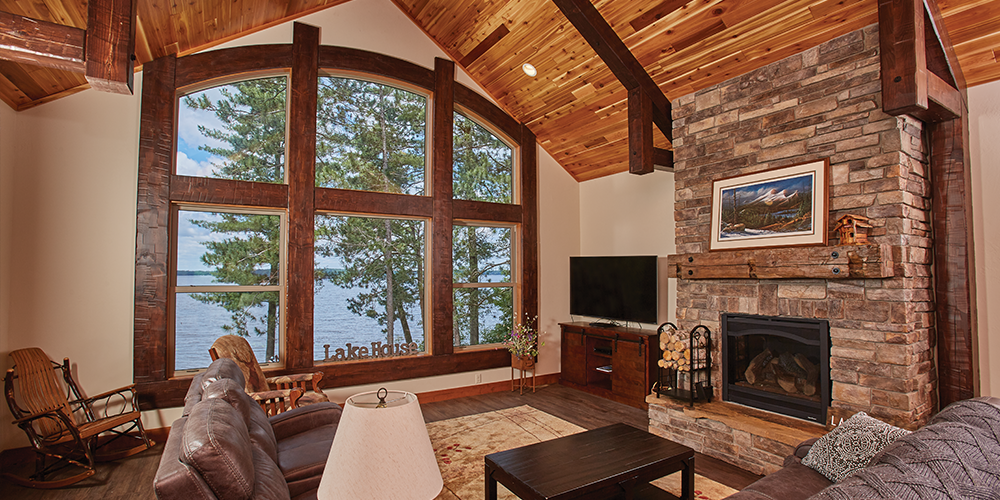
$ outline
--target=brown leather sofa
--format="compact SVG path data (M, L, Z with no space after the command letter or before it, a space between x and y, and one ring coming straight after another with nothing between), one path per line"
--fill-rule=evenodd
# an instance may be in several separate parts
M154 481L155 493L160 500L229 499L287 499L306 500L316 498L316 492L341 415L341 408L334 403L327 402L296 408L269 418L252 398L244 392L244 378L238 366L230 359L222 358L213 362L207 370L194 378L185 398L184 413L172 425Z

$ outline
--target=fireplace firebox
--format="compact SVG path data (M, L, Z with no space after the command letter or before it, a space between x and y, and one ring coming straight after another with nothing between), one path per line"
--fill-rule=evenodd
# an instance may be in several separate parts
M721 347L722 351L722 392L724 400L807 420L824 423L830 400L829 360L830 350L829 323L824 320L733 314L727 313L722 315Z

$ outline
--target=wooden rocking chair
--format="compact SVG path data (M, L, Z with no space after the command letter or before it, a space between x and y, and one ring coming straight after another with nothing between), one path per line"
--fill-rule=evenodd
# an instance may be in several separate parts
M65 357L62 365L52 361L40 348L28 348L10 352L15 366L6 372L4 387L7 403L18 426L25 431L36 453L35 472L26 478L4 471L2 476L20 485L37 488L60 488L77 482L95 474L95 460L105 461L123 458L145 450L154 445L143 430L134 384L85 399L71 374L69 359ZM139 441L136 445L126 449L116 445L110 452L108 445L122 438ZM70 467L83 470L78 473L63 471ZM138 435L129 433L137 429Z
M319 387L323 372L283 375L270 377L265 376L248 341L243 337L235 335L226 335L216 339L209 351L212 361L224 357L234 360L241 370L246 380L245 391L258 402L270 417L288 409L329 400Z

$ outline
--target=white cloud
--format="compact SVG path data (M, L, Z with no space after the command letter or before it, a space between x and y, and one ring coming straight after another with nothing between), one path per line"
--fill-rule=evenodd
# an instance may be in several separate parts
M224 129L223 123L212 111L189 108L184 102L183 97L179 103L178 118L178 137L195 149L203 144L212 147L224 147L228 145L221 141L204 136L199 130L199 124L209 129ZM216 87L189 95L197 99L202 94L207 95L211 102L217 102L222 96L220 91L221 87Z
M213 177L216 169L216 165L221 165L224 160L219 157L213 156L204 161L196 161L188 157L186 153L178 151L177 156L177 174L182 175L204 177Z

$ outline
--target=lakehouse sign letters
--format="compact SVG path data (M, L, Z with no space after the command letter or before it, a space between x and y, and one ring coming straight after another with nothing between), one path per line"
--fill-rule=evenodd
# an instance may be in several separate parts
M371 342L371 350L366 346L359 345L355 346L347 342L345 348L337 348L334 352L333 356L330 355L330 344L324 344L325 357L324 361L328 362L335 361L358 360L376 358L414 355L419 352L419 347L417 343L413 342L408 343L384 344L381 341Z

